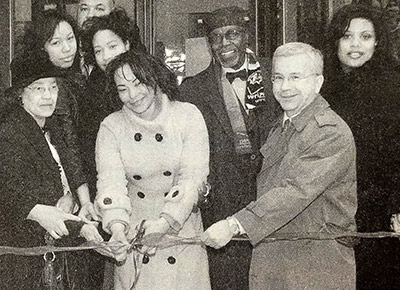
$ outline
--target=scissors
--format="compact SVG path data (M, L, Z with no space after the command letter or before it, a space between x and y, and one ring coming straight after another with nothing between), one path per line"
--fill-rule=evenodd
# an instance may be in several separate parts
M142 246L142 244L140 244L141 240L143 237L145 233L145 231L144 224L146 220L142 220L140 224L139 225L138 231L135 236L130 242L130 246L131 245L128 251L134 250L138 251Z

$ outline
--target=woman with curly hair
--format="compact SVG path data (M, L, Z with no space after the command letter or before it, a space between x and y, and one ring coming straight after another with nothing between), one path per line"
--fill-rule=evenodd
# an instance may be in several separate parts
M155 234L160 240L166 233L188 238L199 236L203 229L200 213L197 207L198 195L203 192L208 174L209 149L207 129L200 111L192 104L175 101L179 93L176 76L159 60L147 53L128 51L115 58L107 67L108 82L111 96L117 95L123 105L122 109L108 116L101 124L96 143L96 161L98 172L96 206L102 218L104 230L112 235L110 241L117 241L126 244L136 236L136 228L144 219L145 238ZM164 248L159 248L155 251L146 251L145 246L141 250L142 254L135 251L127 251L129 246L121 248L114 253L116 261L125 261L114 266L114 289L169 289L173 290L200 289L205 290L210 289L206 248L198 244L185 244Z
M90 192L94 195L96 192L96 185L97 175L94 155L96 138L99 127L104 118L122 107L118 99L112 99L109 95L105 94L106 86L106 79L105 70L108 63L116 56L131 49L145 51L145 48L141 42L137 25L129 18L124 10L120 9L115 9L109 15L98 17L93 17L84 22L81 38L82 48L84 56L85 64L94 67L87 81L86 88L79 104L80 112L79 133L81 141L81 149L84 155L86 170L89 177L89 184Z
M327 31L324 50L325 54L325 80L322 94L327 99L331 106L347 123L353 132L357 148L358 204L357 220L358 230L364 232L370 232L390 230L390 215L400 213L400 201L398 196L399 180L399 172L396 168L400 162L399 158L400 144L399 136L400 86L400 75L394 71L389 60L389 52L387 48L387 35L383 20L380 12L371 7L353 4L343 7L335 13ZM394 283L400 283L395 267L398 262L394 251L398 251L397 241L387 240L364 240L356 247L357 277L358 289L393 289ZM398 224L398 215L394 215L394 221Z

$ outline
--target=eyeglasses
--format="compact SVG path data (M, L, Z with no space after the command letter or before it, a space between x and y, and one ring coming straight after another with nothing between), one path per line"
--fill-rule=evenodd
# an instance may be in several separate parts
M297 74L289 75L287 78L281 75L273 75L271 78L271 82L275 84L282 84L286 78L288 82L294 84L292 83L297 83L302 80L303 80L312 76L316 76L319 74L314 73L309 75L304 76L298 75Z
M38 94L44 94L46 91L47 89L50 93L54 93L58 92L59 89L57 85L55 85L50 87L38 86L27 86L26 88L32 91L33 93Z
M230 29L223 33L210 33L209 37L212 43L218 43L222 42L222 41L225 36L225 39L231 41L237 39L242 32L244 30L238 29Z

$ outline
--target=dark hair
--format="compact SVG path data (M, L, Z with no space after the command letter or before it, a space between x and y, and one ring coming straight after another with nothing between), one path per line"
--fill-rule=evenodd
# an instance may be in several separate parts
M159 59L146 52L130 50L118 56L109 63L106 70L107 80L107 92L109 96L118 96L114 79L114 75L117 70L127 64L131 69L133 73L139 81L149 87L151 87L155 90L160 89L171 100L177 99L179 92L177 79L174 73Z
M374 63L374 65L385 65L388 60L387 41L387 33L382 16L382 13L374 7L357 4L350 4L344 6L335 13L327 29L323 51L325 58L326 68L333 69L340 69L340 62L337 55L338 49L338 44L340 39L347 30L352 19L361 18L368 20L373 24L375 32L377 44L373 55L369 63Z
M51 9L41 12L38 16L33 22L29 23L25 31L23 42L23 49L22 54L32 54L39 53L44 50L45 43L51 39L54 34L57 27L61 22L67 22L71 26L77 42L77 51L74 62L73 66L79 66L79 61L77 61L79 57L79 42L78 40L79 38L77 26L74 19L70 16L55 9Z
M109 30L116 34L124 42L129 41L130 45L130 49L141 51L139 50L145 51L146 50L141 41L138 26L130 19L122 8L118 8L113 10L110 14L98 17L92 17L83 23L81 33L81 41L84 58L85 63L89 65L96 65L96 64L93 46L93 40L94 36L98 31Z

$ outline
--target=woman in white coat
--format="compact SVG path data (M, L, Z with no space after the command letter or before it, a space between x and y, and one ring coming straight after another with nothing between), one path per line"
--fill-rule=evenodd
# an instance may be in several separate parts
M110 90L117 90L119 99L123 104L122 109L108 116L101 124L96 142L96 162L98 173L96 207L102 218L103 228L112 235L110 241L118 241L127 244L136 234L136 226L145 220L145 233L177 234L183 237L196 237L203 231L200 213L196 206L198 195L204 187L208 173L209 149L207 129L200 111L193 105L172 100L179 93L175 76L166 66L149 54L130 51L122 54L112 61L107 68L108 83ZM126 248L117 252L115 256L116 260L123 261L114 267L114 289L121 289L164 289L175 290L200 289L205 290L210 289L206 251L202 245L179 245L157 250L155 254L141 256L135 262L135 251L127 253ZM141 274L135 278L137 264Z

